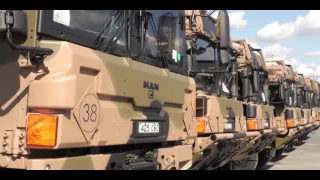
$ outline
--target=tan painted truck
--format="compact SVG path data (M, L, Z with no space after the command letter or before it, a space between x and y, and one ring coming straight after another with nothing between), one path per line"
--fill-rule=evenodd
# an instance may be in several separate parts
M1 105L0 146L0 167L5 168L35 170L88 169L102 170L109 169L140 169L183 170L192 167L193 145L188 143L197 137L196 104L196 85L194 79L187 76L185 49L184 10L32 10L1 10L0 15L1 53L1 74L6 85L1 87L2 94L0 98Z
M189 54L187 55L190 60L189 74L195 79L197 85L196 114L198 125L198 136L195 141L194 156L194 166L190 169L204 169L200 167L206 167L206 169L217 169L221 168L229 162L233 157L246 148L248 143L255 140L255 138L260 136L259 130L250 132L246 130L252 126L245 117L245 108L242 101L237 100L239 96L237 89L238 86L237 81L238 76L237 71L236 55L232 48L231 44L229 43L230 39L228 18L225 12L220 12L217 19L208 16L205 11L195 10L187 10L186 28L187 44ZM257 123L254 116L251 123ZM220 40L220 48L217 41ZM250 113L253 113L251 108Z
M239 88L240 73L238 69L237 59L239 55L230 42L229 18L227 11L220 11L217 19L212 18L202 10L0 10L0 77L5 86L1 86L0 143L0 168L11 169L44 170L148 170L224 169L227 165L243 155L252 155L264 148L267 141L261 141L261 136L274 133L272 128L263 126L259 108L239 98L245 94ZM278 130L290 128L286 126L277 126Z
M297 141L296 137L299 133L298 125L300 124L301 118L301 109L297 104L297 95L296 82L294 77L293 70L291 65L286 65L283 60L266 60L267 68L273 72L269 76L270 102L275 108L275 115L277 126L278 127L286 128L287 130L279 134L276 139L276 147L275 160L279 157L285 149L290 150Z
M318 112L316 117L317 125L315 129L315 130L319 129L320 125L320 83L318 82L316 82L316 84L318 87L318 95L319 99L317 103L318 103L317 108L318 108Z
M245 108L255 108L256 110L255 114L246 113L247 122L252 118L256 119L256 125L247 131L260 131L261 135L255 138L252 142L248 143L247 148L235 156L231 162L232 169L240 169L247 170L259 168L263 166L272 158L275 151L274 143L272 144L279 133L285 130L284 128L276 128L276 122L274 116L274 107L269 105L268 72L265 68L265 62L261 49L256 49L252 47L244 40L233 40L233 43L236 43L235 48L240 54L237 58L239 79L239 92L242 96L238 97L239 100L243 101Z
M215 168L227 163L238 150L243 148L255 137L260 135L259 131L247 133L247 125L242 102L237 100L236 84L229 86L228 81L233 74L234 68L224 69L237 64L230 59L228 50L229 36L229 19L226 11L220 11L217 24L213 19L205 18L209 28L218 29L217 34L199 34L215 53L219 55L215 60L221 64L214 70L200 66L194 71L189 71L193 61L199 59L204 48L200 40L195 44L197 53L193 53L193 44L186 40L187 28L185 22L201 24L195 13L188 14L183 10L9 10L1 10L0 14L1 52L1 72L11 79L2 90L2 109L0 132L2 137L0 143L4 148L0 150L0 167L5 168L34 170L39 169L109 169L150 169L175 170ZM206 73L206 68L210 84L210 76L214 73L214 88L205 89L200 87L209 83L199 83L199 79L207 76L200 73ZM221 81L227 82L222 86Z

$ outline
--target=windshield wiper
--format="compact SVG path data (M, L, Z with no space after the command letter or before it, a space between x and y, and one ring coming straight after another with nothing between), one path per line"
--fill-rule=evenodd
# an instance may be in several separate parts
M99 46L97 48L104 52L110 51L113 46L119 39L118 39L121 34L122 36L122 33L125 28L133 18L135 13L134 9L133 11L126 19L125 23L122 23L119 29L116 31L114 36L110 37L110 39L106 41L108 42L103 43ZM109 33L116 23L119 18L122 17L122 12L116 20L111 20L109 24L110 26L110 30L107 32ZM99 38L103 39L102 40L103 42L104 38L101 38L102 32L100 36ZM105 27L103 31L105 31L105 30L108 26Z
M103 39L104 38L101 38L104 33L107 29L109 27L108 31L104 34L108 34L111 30L113 27L115 21L114 18L118 13L121 13L118 17L117 21L119 18L120 16L121 18L122 11L120 10L115 11L112 15L113 16L107 17L107 18L103 24L99 29L101 29L103 26L104 24L104 28L100 31L102 32L98 35L96 42L97 40L97 43L101 43ZM98 44L97 49L99 46Z

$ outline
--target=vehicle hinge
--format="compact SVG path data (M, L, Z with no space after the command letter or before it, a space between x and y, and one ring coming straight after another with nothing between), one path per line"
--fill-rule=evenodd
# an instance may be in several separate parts
M2 152L4 154L12 154L14 158L16 158L20 155L24 155L28 154L25 148L25 139L26 141L25 134L25 130L21 130L18 129L14 130L6 130L3 136L3 140L2 145L3 145Z

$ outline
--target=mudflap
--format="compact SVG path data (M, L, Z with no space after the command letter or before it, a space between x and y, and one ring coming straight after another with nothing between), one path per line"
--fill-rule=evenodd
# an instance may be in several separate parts
M256 169L260 169L265 166L268 162L270 162L275 155L276 153L276 148L274 147L267 147L261 151L258 155L259 157L258 161L258 165L257 165Z

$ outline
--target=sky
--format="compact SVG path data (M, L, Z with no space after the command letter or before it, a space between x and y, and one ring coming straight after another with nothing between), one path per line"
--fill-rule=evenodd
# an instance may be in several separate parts
M272 60L272 55L274 60L280 59L293 66L294 71L301 73L308 77L316 75L320 75L320 10L239 10L228 10L230 20L231 36L232 40L239 39L246 39L251 45L253 47L262 49L264 56L266 60ZM216 17L218 13L218 10L211 16Z

